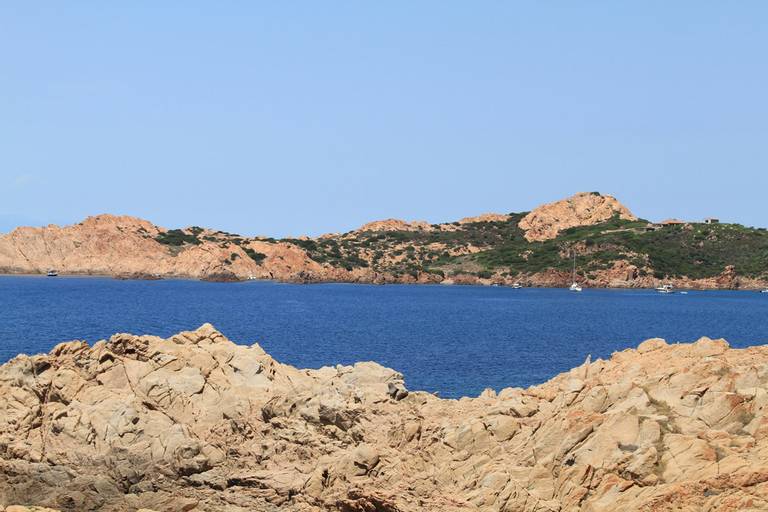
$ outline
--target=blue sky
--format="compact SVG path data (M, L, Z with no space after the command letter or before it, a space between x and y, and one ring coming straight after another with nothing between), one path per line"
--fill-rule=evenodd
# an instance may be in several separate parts
M615 195L639 215L650 219L715 217L768 227L768 64L768 3L756 1L600 2L403 1L383 2L82 2L4 2L0 13L0 232L18 223L70 223L101 212L137 215L168 227L204 225L246 234L295 235L347 230L369 220L386 217L447 221L488 211L523 211L578 191L599 191Z

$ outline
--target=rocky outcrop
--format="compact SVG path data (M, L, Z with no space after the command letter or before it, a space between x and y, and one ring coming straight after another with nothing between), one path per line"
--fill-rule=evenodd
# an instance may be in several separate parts
M60 344L47 355L19 356L0 368L0 508L20 504L66 510L245 511L464 511L765 510L768 506L768 391L768 346L734 350L724 341L704 338L692 344L670 344L655 338L603 360L590 361L535 388L488 390L476 398L444 400L423 392L408 392L399 373L370 362L305 371L278 363L258 346L235 345L209 325L167 338L119 334L90 346L78 341Z
M58 512L56 510L44 507L37 507L33 506L31 507L16 505L12 505L6 508L0 505L0 512ZM146 512L153 512L151 511L143 511Z
M628 209L612 196L593 193L579 193L569 198L540 206L529 213L518 224L521 229L525 231L525 238L530 241L541 241L556 238L561 231L573 227L594 225L608 220L615 216L625 220L638 220Z
M505 222L511 219L509 215L494 213L486 213L478 216L468 217L463 218L458 221L459 224L467 224L479 222Z
M107 275L123 278L187 277L214 280L242 280L250 277L291 281L302 281L308 276L322 275L326 272L322 265L310 259L302 249L292 244L239 238L235 235L225 236L219 232L195 228L197 235L187 234L194 243L171 245L159 242L170 231L144 220L126 216L99 215L74 225L61 227L54 225L38 228L22 227L0 237L0 272L40 274L56 268L63 274ZM248 255L249 251L264 255L264 260L257 261ZM335 274L344 275L343 269Z
M433 229L431 224L425 221L406 221L398 219L386 219L384 220L375 221L365 224L356 230L356 232L375 232L398 231L430 231Z
M190 278L224 282L258 279L305 283L328 282L369 283L427 283L497 285L520 283L530 286L570 286L571 255L574 250L579 258L580 282L589 287L653 288L664 282L680 287L710 289L762 289L768 286L768 273L760 270L759 257L768 246L764 230L732 225L707 226L694 224L660 226L628 222L636 218L614 198L593 193L584 193L538 208L527 214L503 214L489 213L448 223L430 224L424 221L381 220L342 234L280 239L244 236L197 227L170 230L130 216L99 215L72 226L22 227L0 237L0 274L44 274L50 269L57 269L60 275L104 275L124 279ZM687 246L690 254L660 271L652 266L666 258L653 258ZM608 222L599 227L583 229L577 238L571 234L557 238L564 229ZM692 270L686 261L695 261L695 276L685 275Z

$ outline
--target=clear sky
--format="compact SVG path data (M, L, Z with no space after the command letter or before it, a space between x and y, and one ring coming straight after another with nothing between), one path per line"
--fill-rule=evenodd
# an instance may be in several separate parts
M640 216L656 220L672 216L693 219L709 216L768 227L768 3L761 0L723 3L714 1L423 1L161 2L3 2L0 6L0 232L18 223L71 223L102 212L137 215L167 227L203 225L245 234L296 235L348 230L372 219L391 217L445 221L488 211L523 211L581 190L612 193Z

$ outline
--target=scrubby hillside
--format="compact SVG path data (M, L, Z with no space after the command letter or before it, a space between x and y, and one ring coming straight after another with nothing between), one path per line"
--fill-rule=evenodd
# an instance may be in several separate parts
M20 228L0 238L0 273L44 273L53 267L64 274L102 274L127 277L188 277L217 280L268 279L299 282L429 283L510 284L517 282L532 286L562 286L570 283L574 253L577 257L578 280L592 287L652 287L664 282L694 288L754 288L768 286L768 231L731 224L674 223L654 225L639 219L613 197L586 192L558 202L546 204L530 212L483 215L440 224L390 219L372 222L347 233L295 239L253 238L204 228L166 229L136 218L101 215L68 227Z

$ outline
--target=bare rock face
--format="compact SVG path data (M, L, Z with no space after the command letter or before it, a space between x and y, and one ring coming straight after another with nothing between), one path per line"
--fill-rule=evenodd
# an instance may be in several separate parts
M398 219L387 219L370 222L365 224L356 230L358 232L375 232L398 231L432 231L433 229L432 225L425 221L406 221Z
M505 222L511 219L509 215L494 213L487 213L476 216L462 218L462 219L457 222L460 224L467 224L479 222Z
M40 228L22 227L0 237L0 272L43 274L49 269L57 269L64 274L92 274L131 278L185 277L223 281L253 278L301 281L329 274L338 279L348 278L342 270L336 270L335 274L309 258L305 251L289 243L275 243L251 240L237 244L225 239L217 239L214 232L204 230L197 243L176 247L160 243L157 237L169 231L147 221L127 216L99 215L74 225L61 227L53 225ZM247 254L247 249L265 255L264 261L257 262Z
M401 374L373 363L302 370L278 363L257 346L237 346L208 324L168 338L119 334L91 346L78 341L59 344L48 355L20 356L0 367L0 512L27 512L19 504L70 511L148 509L158 511L469 511L762 510L768 509L768 391L768 346L734 350L724 341L704 338L693 344L670 345L657 338L603 360L590 361L537 387L485 392L475 399L443 400L425 392L405 392Z
M524 230L526 239L530 241L541 241L555 238L560 231L573 227L594 225L608 220L616 215L625 220L638 220L635 216L624 206L612 196L593 193L579 193L569 198L540 206L532 211L522 219L518 225Z

